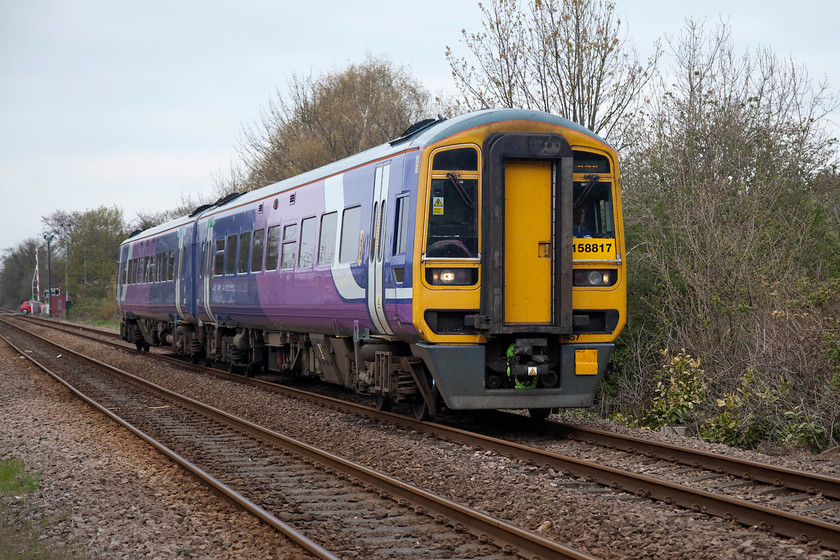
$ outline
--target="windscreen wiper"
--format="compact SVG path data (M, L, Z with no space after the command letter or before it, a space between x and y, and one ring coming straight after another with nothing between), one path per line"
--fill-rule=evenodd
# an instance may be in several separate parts
M466 191L455 173L448 173L447 177L453 185L460 196L464 202L470 208L474 208L474 202Z

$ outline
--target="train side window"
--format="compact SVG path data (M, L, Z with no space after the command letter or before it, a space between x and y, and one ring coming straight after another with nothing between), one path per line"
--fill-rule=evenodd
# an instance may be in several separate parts
M408 220L408 214L409 198L407 195L396 198L396 207L394 232L393 255L402 254L406 252L407 244Z
M333 212L323 215L321 219L320 236L318 254L318 265L330 265L334 262L335 254L337 227L337 212Z
M357 262L359 259L359 254L361 246L361 206L344 209L341 231L341 243L339 257L339 262L344 263Z
M153 268L153 276L152 281L156 283L160 282L161 262L161 254L159 253L154 257Z
M264 233L264 229L257 229L253 235L253 243L251 253L251 272L257 272L262 270L263 251Z
M134 260L130 259L126 261L126 277L124 283L128 285L132 284L133 279L131 275L133 271L132 264L133 261Z
M169 254L169 269L168 281L174 281L175 277L175 251L170 249Z
M216 240L215 253L213 263L213 272L214 276L220 276L224 273L225 239L224 238Z
M311 268L314 262L316 245L317 226L316 217L303 219L301 226L300 247L298 261L299 268Z
M281 226L277 225L268 229L268 239L267 243L265 271L276 270L278 265L279 259L280 246Z
M232 235L228 236L225 258L225 275L235 275L236 267L237 234Z
M291 224L285 226L283 232L283 241L281 251L281 269L284 270L293 269L295 260L295 252L298 228L297 223Z
M249 251L251 240L251 231L247 231L240 234L238 254L238 261L237 274L247 274L249 262Z

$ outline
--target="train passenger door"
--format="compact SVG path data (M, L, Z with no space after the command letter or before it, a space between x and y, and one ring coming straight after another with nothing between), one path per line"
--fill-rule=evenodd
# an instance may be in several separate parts
M552 319L552 217L553 213L552 180L552 163L548 160L518 160L512 159L505 162L505 204L504 208L505 246L504 286L505 294L505 323L550 324Z
M482 233L483 240L481 309L475 323L489 334L530 332L535 333L570 334L573 330L572 297L572 238L573 156L571 146L562 135L550 133L493 133L484 141L483 192L486 201Z
M386 222L387 222L387 204L389 192L390 172L390 161L377 166L375 171L373 195L373 205L369 253L367 297L370 316L377 332L384 334L394 334L388 323L385 311L384 263Z

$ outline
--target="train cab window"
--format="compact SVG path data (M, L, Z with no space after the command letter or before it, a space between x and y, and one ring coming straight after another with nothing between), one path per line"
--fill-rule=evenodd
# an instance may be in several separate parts
M283 242L281 250L281 270L294 269L296 241L298 228L297 224L289 224L284 227L283 232Z
M317 222L315 217L303 219L301 226L300 248L299 252L298 263L299 268L311 268L314 264L316 244L317 228Z
M440 258L478 258L478 219L479 215L478 180L478 151L470 146L437 152L433 157L428 214L426 256Z
M321 219L320 234L318 252L318 266L332 265L335 257L335 253L337 230L337 212L332 212L323 215Z
M240 274L248 274L249 256L249 252L251 240L251 231L247 231L240 234L239 243L237 273Z
M257 272L262 270L263 249L264 235L264 229L257 229L253 235L253 243L251 251L251 272Z
M339 263L345 263L358 262L360 258L361 243L363 235L361 228L361 206L344 209L341 231L341 242L339 258Z
M473 148L457 148L436 153L433 160L433 169L436 171L454 171L458 170L469 171L478 171L478 152Z
M213 262L213 272L214 276L219 276L223 275L224 271L225 242L224 238L216 240L214 259Z
M573 235L577 238L615 238L615 228L613 211L611 183L597 181L596 176L582 182L575 181L574 186Z
M237 235L235 234L228 236L225 258L225 275L231 275L235 274L236 268Z
M282 231L280 225L269 227L266 254L265 271L276 270L279 262L280 244L280 238Z

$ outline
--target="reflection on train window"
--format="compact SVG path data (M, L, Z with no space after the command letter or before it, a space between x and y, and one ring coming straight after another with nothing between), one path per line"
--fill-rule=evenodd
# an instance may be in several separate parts
M225 261L226 262L225 269L225 275L235 275L236 267L237 234L232 235L228 236Z
M361 244L361 207L357 206L344 210L341 231L341 243L339 261L341 263L349 263L358 261Z
M261 228L255 231L253 235L253 244L251 252L251 272L257 272L262 270L263 247L264 237L264 229Z
M268 233L268 239L267 243L265 271L276 270L279 262L279 250L281 230L280 225L269 228Z
M298 263L299 268L311 268L314 263L316 243L317 226L316 217L311 217L303 220L301 224L301 228L300 247Z
M611 193L611 183L597 182L597 176L593 175L591 179L574 183L573 236L579 238L591 237L596 238L610 238L615 237L615 228L613 208Z
M321 227L318 254L318 265L330 265L334 262L337 230L337 211L322 215L321 222Z
M431 186L431 194L429 202L429 217L426 253L428 257L457 258L474 258L478 256L478 179L461 179L454 173L448 173L446 178L433 178Z
M246 274L248 271L249 255L251 231L247 231L240 234L238 254L238 259L237 274Z
M216 251L214 256L213 265L213 272L214 276L221 276L224 272L224 260L225 238L216 240Z
M285 225L283 232L283 242L281 252L281 269L286 270L294 268L296 239L297 235L297 224Z

